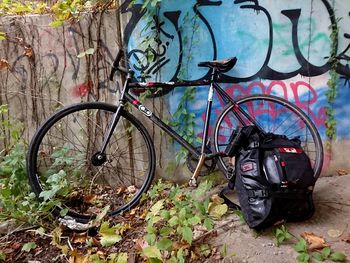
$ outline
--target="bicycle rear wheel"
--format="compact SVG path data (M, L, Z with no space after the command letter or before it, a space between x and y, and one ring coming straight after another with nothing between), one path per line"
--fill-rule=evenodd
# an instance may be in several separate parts
M240 108L248 114L264 131L282 135L286 135L289 139L297 137L300 139L302 148L310 158L314 172L314 177L317 179L320 174L323 162L323 148L321 139L315 126L306 114L296 106L281 98L269 95L252 95L243 98L237 101ZM237 117L238 112L235 108L233 104L228 104L217 119L211 137L212 147L214 152L223 152L228 145L228 141L233 131L239 126L252 124L242 114L238 114L246 124L240 122ZM218 166L221 171L226 174L227 168L229 164L229 157L218 157Z
M68 214L80 222L86 222L95 217L107 206L109 206L109 215L113 215L135 207L141 198L142 193L147 191L154 176L155 168L155 153L153 143L146 129L134 116L123 110L118 123L107 146L105 160L97 160L96 156L100 152L102 143L117 107L109 104L96 102L89 102L73 105L65 108L52 115L38 130L31 142L27 158L27 170L31 187L37 196L43 200L56 200L59 204L56 210L68 209Z

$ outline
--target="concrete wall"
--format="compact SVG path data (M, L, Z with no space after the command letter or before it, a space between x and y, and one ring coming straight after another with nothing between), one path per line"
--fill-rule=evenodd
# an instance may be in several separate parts
M0 42L0 58L9 61L9 68L0 69L0 104L10 104L9 118L17 117L27 127L24 136L30 138L34 130L46 116L62 105L87 100L100 100L115 101L118 87L107 80L111 65L122 42L127 47L130 67L134 69L139 79L168 81L181 79L194 80L206 78L209 71L197 67L198 62L235 56L239 58L236 67L225 75L225 89L235 97L254 93L275 94L290 100L307 112L318 128L324 141L327 100L326 96L330 65L328 61L330 50L330 25L337 24L339 28L337 54L350 55L347 51L350 41L344 34L349 33L350 17L350 2L346 0L294 0L224 1L204 0L167 0L161 5L158 22L143 13L139 4L129 7L130 0L126 0L121 7L121 19L118 12L109 12L92 16L87 14L77 23L54 29L48 26L51 16L7 17L0 18L0 31L8 32L8 40ZM344 56L337 70L341 75L338 85L338 94L335 105L337 124L337 139L333 146L333 154L325 153L325 173L331 173L338 169L350 169L346 153L350 147L350 105L348 101L350 91L348 57ZM149 99L146 103L162 116L173 113L176 109L184 90L180 88L172 91L160 99ZM149 125L152 134L156 139L158 166L163 170L168 160L173 160L174 150L155 128ZM198 89L196 93L196 103L188 106L196 115L196 133L200 136L206 99L206 89ZM96 54L79 59L76 55L92 47L96 50ZM153 41L157 24L160 34L160 42ZM144 58L151 54L158 59L150 63ZM218 114L222 106L216 101L214 114ZM141 42L148 34L150 41ZM146 24L152 25L145 29ZM120 23L123 29L119 31Z

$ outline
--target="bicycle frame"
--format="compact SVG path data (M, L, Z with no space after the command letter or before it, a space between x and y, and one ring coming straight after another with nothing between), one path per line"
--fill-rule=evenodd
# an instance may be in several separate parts
M187 150L194 156L199 159L198 164L189 184L196 185L196 179L203 164L206 160L214 158L218 156L225 156L225 154L220 152L207 154L205 151L209 136L208 132L211 115L212 104L214 91L222 98L225 104L231 103L237 106L233 112L239 121L243 124L245 124L245 122L239 113L240 113L250 122L257 125L260 128L250 116L243 110L239 106L217 83L216 80L217 72L213 69L211 76L211 80L194 81L186 82L153 82L143 83L131 82L133 77L133 72L129 71L119 98L119 105L115 113L110 127L104 140L100 154L104 152L120 117L120 113L124 108L126 103L128 102L164 131ZM163 88L186 87L190 86L209 86L209 89L206 108L206 113L203 130L203 136L200 151L184 139L172 128L165 123L133 96L128 92L132 88Z

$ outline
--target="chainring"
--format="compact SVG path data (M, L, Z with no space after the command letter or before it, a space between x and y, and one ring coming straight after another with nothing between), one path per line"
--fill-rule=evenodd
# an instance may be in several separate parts
M199 176L204 176L208 175L214 171L216 167L216 162L217 164L216 158L211 158L213 159L209 159L204 162L200 172L199 171ZM186 160L186 164L190 172L194 173L199 161L199 159L194 156L190 153L188 153ZM212 151L208 148L206 148L205 151L206 154L210 154L211 152ZM196 149L200 150L201 148L202 147L197 147Z

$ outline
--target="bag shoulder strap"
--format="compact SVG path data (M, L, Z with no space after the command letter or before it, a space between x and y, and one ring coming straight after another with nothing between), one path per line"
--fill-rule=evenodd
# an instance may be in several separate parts
M224 195L234 189L235 185L236 176L235 169L234 167L230 165L228 168L226 177L229 179L228 185L226 186L220 191L219 196L219 197L223 199L225 204L231 209L237 210L241 210L240 206L234 203L228 198Z
M227 193L231 191L232 189L228 186L226 186L220 191L219 196L219 197L223 199L225 204L231 209L236 210L241 210L241 207L237 204L233 202L228 198L224 195Z

